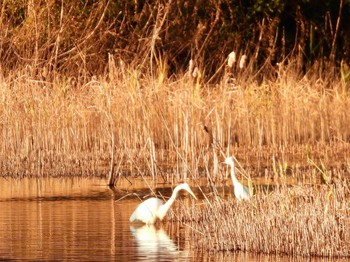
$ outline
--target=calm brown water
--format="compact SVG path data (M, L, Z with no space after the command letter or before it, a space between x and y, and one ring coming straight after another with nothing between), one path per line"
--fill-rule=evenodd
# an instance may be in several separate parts
M190 229L177 223L168 222L158 226L141 226L131 225L128 220L130 215L140 201L135 197L126 197L120 200L119 199L127 194L126 192L117 193L104 186L105 181L86 179L47 179L39 181L33 180L8 180L0 179L0 260L7 260L58 261L65 260L88 261L232 261L289 261L293 259L285 257L278 257L257 256L242 253L224 254L212 254L190 251L191 244Z

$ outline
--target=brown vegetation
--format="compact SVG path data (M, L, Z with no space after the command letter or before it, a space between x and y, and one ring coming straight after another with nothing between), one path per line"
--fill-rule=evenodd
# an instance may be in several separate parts
M289 186L285 184L278 186L269 191L260 191L249 201L243 201L239 202L235 199L230 198L226 200L218 196L210 198L210 201L202 204L194 204L190 210L183 210L181 219L186 220L188 225L193 228L192 232L194 239L194 248L201 250L216 251L245 251L269 254L284 254L296 256L318 256L341 257L350 256L350 234L348 229L350 225L350 205L349 198L350 190L348 181L342 176L334 183L329 185L315 186L297 185Z
M348 90L340 78L334 77L324 81L314 73L299 79L289 67L280 67L276 80L259 84L244 77L244 71L233 80L231 73L229 83L226 76L218 85L209 85L185 75L176 79L167 79L162 66L154 76L143 75L136 69L111 59L108 73L102 78L92 77L87 82L79 78L56 77L51 81L33 76L31 69L14 71L10 76L1 78L1 124L1 174L22 175L106 175L111 169L111 162L116 174L124 169L138 170L138 174L146 172L154 176L161 174L160 165L176 166L176 173L182 176L198 177L198 167L208 167L208 162L215 154L214 161L218 160L217 152L209 147L210 140L202 125L210 129L211 140L227 148L227 152L243 153L237 157L252 161L249 156L267 160L274 156L282 156L281 162L288 160L289 153L299 156L305 160L307 155L318 157L323 153L323 161L330 160L333 156L346 161L349 157L348 144L350 137L348 109L350 105Z
M196 178L203 174L217 176L219 155L210 145L221 145L227 153L235 153L245 166L258 162L258 166L271 165L272 157L282 163L306 165L307 156L328 163L336 157L339 165L348 160L350 134L349 127L349 76L346 59L342 59L338 41L348 39L341 22L349 8L344 2L332 5L326 19L315 21L331 31L313 32L313 22L302 12L300 3L292 2L290 10L285 2L274 2L273 9L268 1L253 3L249 6L227 1L221 5L209 0L205 4L180 1L165 3L158 1L119 1L66 3L48 0L36 4L31 0L18 1L4 1L0 11L0 104L0 174L14 176L109 175L112 184L120 174L132 172L141 175L147 174L167 180L174 172L177 179L189 177ZM297 12L289 37L277 28L287 22L280 19L284 12L291 16ZM233 50L235 55L227 67L227 57ZM296 49L294 41L302 42L302 49ZM320 48L334 42L331 50ZM307 40L314 49L306 51ZM329 59L332 52L336 59ZM242 10L247 11L242 17Z

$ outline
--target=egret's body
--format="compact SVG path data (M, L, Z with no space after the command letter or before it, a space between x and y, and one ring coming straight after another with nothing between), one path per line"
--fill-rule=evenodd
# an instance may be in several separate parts
M234 193L235 197L239 200L246 200L250 199L250 197L249 188L241 184L238 180L235 175L235 166L234 161L232 157L227 157L229 158L226 158L224 163L229 165L231 170L230 171L232 181L234 188Z
M169 209L171 207L175 200L179 191L181 190L185 190L191 194L195 199L197 199L187 183L176 186L169 200L164 203L161 199L157 198L151 198L141 203L136 209L133 213L130 218L130 222L135 222L139 221L148 224L154 224L157 219L162 220L165 216Z

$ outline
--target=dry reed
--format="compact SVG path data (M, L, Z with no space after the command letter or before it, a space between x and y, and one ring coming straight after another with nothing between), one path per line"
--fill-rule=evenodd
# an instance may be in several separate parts
M181 219L187 222L189 226L193 228L194 248L201 250L216 251L245 251L269 254L284 254L296 256L312 256L345 257L350 256L350 233L348 229L350 225L350 185L348 180L344 177L344 173L340 172L332 183L320 185L307 185L297 184L289 186L285 183L276 186L272 189L258 190L254 197L249 201L243 201L239 202L232 196L227 199L223 198L216 194L211 198L210 205L205 201L201 204L194 204L191 209L180 208Z
M284 161L288 161L288 156L300 151L301 165L306 163L305 155L309 151L317 157L321 154L325 161L339 157L342 162L349 160L348 144L350 137L348 108L350 103L348 92L340 78L334 79L331 85L312 74L313 78L298 78L293 72L293 67L280 67L276 80L258 84L245 78L244 73L232 84L222 83L213 87L198 80L194 84L185 76L174 80L166 78L167 73L165 65L150 76L111 58L105 77L92 77L87 81L85 76L81 78L69 78L56 74L53 79L47 79L32 68L21 69L0 78L0 140L0 169L2 175L23 176L62 176L67 175L90 176L106 176L112 171L116 174L135 172L139 175L151 175L155 177L164 177L165 173L177 173L176 180L188 177L198 178L204 169L207 174L216 175L218 158L215 151L208 147L209 139L201 124L205 124L211 129L212 137L241 158L244 164L255 157L270 163L271 156L282 155Z

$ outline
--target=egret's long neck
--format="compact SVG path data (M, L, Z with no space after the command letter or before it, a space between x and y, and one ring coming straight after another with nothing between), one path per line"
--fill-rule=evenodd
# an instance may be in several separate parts
M239 183L239 182L236 177L235 174L235 168L234 164L231 164L231 170L230 170L232 182L233 184L234 185L238 183Z
M177 194L179 190L176 188L175 188L169 200L159 208L158 215L159 219L162 220L174 202L177 196Z

